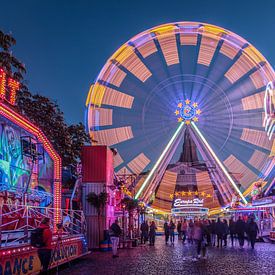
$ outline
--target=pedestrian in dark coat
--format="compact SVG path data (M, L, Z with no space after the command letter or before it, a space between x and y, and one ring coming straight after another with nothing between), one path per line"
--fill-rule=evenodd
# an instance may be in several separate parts
M179 240L183 239L182 238L181 225L182 225L181 221L178 221L177 225L178 239Z
M254 249L255 244L257 235L259 233L259 229L257 224L254 220L254 218L251 218L251 219L247 225L247 230L248 236L250 240L252 249Z
M231 245L234 246L234 239L236 232L236 223L232 217L229 222L229 230L231 242Z
M38 249L38 256L40 260L42 267L42 271L39 273L42 274L48 274L48 269L50 264L52 251L52 232L50 228L50 219L47 217L45 217L42 221L39 227L42 231L43 246Z
M211 245L214 246L215 246L216 240L216 224L215 220L212 220L211 223L210 227L211 239Z
M154 221L152 221L149 228L149 241L150 245L154 245L155 243L156 230L157 228Z
M167 222L167 220L164 224L164 228L165 240L166 245L167 244L169 239L170 231L169 230L169 226Z
M141 244L145 243L144 244L148 241L148 236L149 228L148 223L149 222L145 221L141 224L140 231L141 229Z
M171 220L169 225L170 237L171 244L174 244L175 232L174 231L176 226L175 225L173 221Z
M222 243L224 232L224 225L221 221L219 217L218 219L215 227L216 235L217 233L218 244L217 242L217 247L221 247L220 246L222 247Z
M223 222L224 229L222 230L224 230L223 235L224 245L226 248L227 244L227 237L229 233L229 228L228 223L226 219L224 219Z
M237 219L235 230L236 228L236 233L238 237L240 247L242 248L244 245L244 236L246 228L246 225L244 221L242 219L240 215L238 219L238 221Z

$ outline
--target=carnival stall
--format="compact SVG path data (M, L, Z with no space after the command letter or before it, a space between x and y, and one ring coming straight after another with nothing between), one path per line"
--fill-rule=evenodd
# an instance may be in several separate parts
M40 264L37 254L37 250L30 245L30 237L32 230L38 227L43 218L49 217L54 236L53 241L54 255L51 267L64 263L87 253L87 248L85 238L85 219L82 211L68 211L61 209L61 159L47 138L39 128L17 112L15 107L16 95L20 84L7 76L4 70L0 68L0 241L0 274L32 274L40 271ZM57 242L57 235L61 236Z

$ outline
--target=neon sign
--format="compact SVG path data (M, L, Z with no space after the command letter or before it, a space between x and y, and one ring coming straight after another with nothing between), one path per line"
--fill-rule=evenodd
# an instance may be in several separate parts
M264 99L264 109L265 111L264 126L268 136L269 140L271 140L272 136L275 131L275 95L274 86L272 82L269 82L266 87Z
M176 199L174 202L173 207L178 208L176 207L195 206L203 206L204 200L204 199L195 198L193 199L189 199L185 200L181 199Z
M15 105L16 98L16 94L20 87L20 86L19 82L11 78L7 78L5 71L1 68L0 69L0 97L2 100L6 100L8 102L12 105Z
M171 210L172 214L177 215L183 214L186 215L204 215L208 214L209 209L208 208L198 207L182 207L178 208L172 208Z

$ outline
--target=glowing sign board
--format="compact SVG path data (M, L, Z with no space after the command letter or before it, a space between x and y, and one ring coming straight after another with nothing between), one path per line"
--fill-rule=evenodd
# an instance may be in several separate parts
M173 207L177 208L178 207L183 207L188 206L186 207L195 206L203 206L204 200L204 199L195 198L193 199L186 199L188 200L180 199L176 199L173 204Z
M19 82L11 78L7 78L7 75L5 71L1 68L0 69L0 98L7 101L8 102L12 105L15 105L16 98L16 94L20 87L20 86Z
M185 214L196 215L207 215L209 210L208 208L198 207L194 206L196 207L186 207L172 208L171 210L172 214L177 215L182 215L180 214L187 215Z

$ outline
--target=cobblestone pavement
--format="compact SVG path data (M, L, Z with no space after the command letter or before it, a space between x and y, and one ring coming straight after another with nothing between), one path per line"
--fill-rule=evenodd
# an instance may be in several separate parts
M71 267L63 267L59 274L73 275L76 274L102 274L106 275L113 274L167 274L171 275L180 274L216 274L223 275L232 274L236 275L255 274L275 274L275 244L260 243L256 243L256 247L254 251L245 244L244 249L234 248L230 246L223 248L209 248L207 251L207 259L200 259L196 262L192 262L192 247L177 241L173 247L171 244L165 245L161 236L156 239L156 245L153 247L147 245L129 249L119 249L119 258L112 259L111 252L95 252L74 262Z

